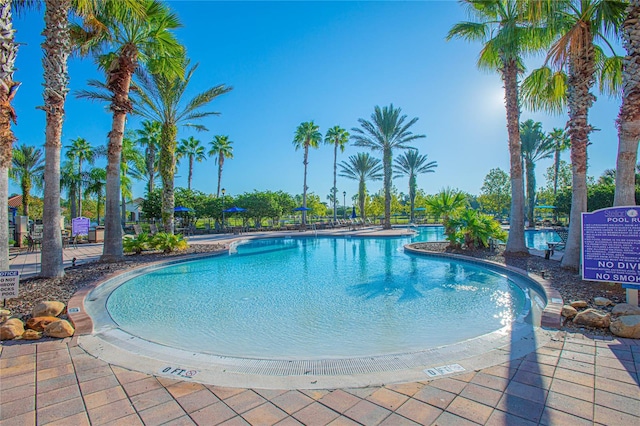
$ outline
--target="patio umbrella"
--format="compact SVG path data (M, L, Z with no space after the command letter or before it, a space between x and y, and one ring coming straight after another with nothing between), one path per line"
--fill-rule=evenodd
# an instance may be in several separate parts
M234 206L230 208L229 208L223 211L226 213L233 213L246 211L246 209L244 208Z
M414 211L424 211L427 209L424 207L418 207L414 208Z
M301 207L294 208L293 210L296 211L308 211L312 209L310 208L301 206Z
M351 218L353 219L357 217L355 206L353 206L352 211Z
M556 209L556 207L555 206L547 205L539 205L534 207L537 209Z
M174 208L174 212L188 212L192 211L192 209L182 206L177 206L175 207Z

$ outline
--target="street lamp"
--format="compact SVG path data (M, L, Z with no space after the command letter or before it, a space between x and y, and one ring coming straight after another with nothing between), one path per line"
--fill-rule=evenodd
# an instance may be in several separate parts
M346 191L343 191L343 219L346 219Z
M224 200L225 194L226 192L224 188L221 189L222 197L222 223L223 233L225 229L225 217Z

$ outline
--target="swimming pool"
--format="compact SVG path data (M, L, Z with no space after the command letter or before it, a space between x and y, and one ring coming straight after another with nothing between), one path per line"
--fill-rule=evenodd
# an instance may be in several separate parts
M106 307L111 317L120 328L131 334L162 345L225 356L267 359L322 359L360 357L412 352L460 342L522 322L529 312L532 297L541 305L543 297L529 287L530 283L517 276L456 260L407 254L402 249L408 238L288 238L253 240L236 246L230 255L178 264L130 279L117 287L108 297Z
M525 243L527 247L539 250L546 250L548 247L546 242L562 242L559 236L554 230L525 230ZM445 241L444 228L443 226L419 226L414 228L417 232L416 236L412 238L412 242L428 242Z

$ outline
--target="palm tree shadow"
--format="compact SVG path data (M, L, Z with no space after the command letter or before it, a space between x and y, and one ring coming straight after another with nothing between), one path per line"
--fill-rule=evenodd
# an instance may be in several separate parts
M398 302L407 302L426 297L419 291L414 284L406 282L404 283L396 283L392 278L385 275L378 275L371 280L365 283L353 285L347 288L347 293L353 296L368 299L373 299L381 297L391 297L398 295Z

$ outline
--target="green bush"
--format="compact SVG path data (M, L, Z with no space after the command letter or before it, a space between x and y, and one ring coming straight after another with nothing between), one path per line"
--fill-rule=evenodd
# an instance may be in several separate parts
M188 247L188 243L181 234L175 235L169 233L161 232L153 236L151 242L151 246L155 249L161 250L166 253L170 253L176 251L184 250Z
M452 246L459 246L463 244L468 248L472 249L488 247L490 239L505 241L507 237L506 233L492 216L480 213L476 210L469 209L461 211L449 220L449 227L456 231L447 237L448 240Z
M150 249L150 238L148 233L144 232L134 237L128 237L123 240L123 249L125 253L132 253L141 254L142 251Z

